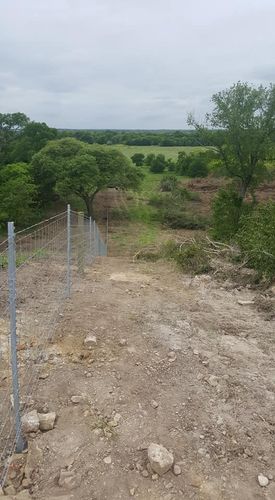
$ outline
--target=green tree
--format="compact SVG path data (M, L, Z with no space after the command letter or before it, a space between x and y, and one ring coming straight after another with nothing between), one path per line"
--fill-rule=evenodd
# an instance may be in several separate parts
M63 139L51 141L37 153L33 157L31 163L31 169L34 180L38 188L38 198L39 204L43 206L52 201L55 197L55 186L58 179L61 175L66 166L67 162L71 160L82 151L83 152L89 146L82 142L72 138L67 138Z
M17 112L19 113L12 113L4 114L0 113L0 164L5 164L9 162L9 156L11 152L13 145L14 141L17 139L21 132L28 123L29 119L25 114Z
M186 175L190 177L207 177L208 173L207 163L206 158L202 155L193 155L195 156L191 156L189 167L188 167Z
M191 155L186 154L184 151L180 151L178 154L178 156L176 166L176 170L179 175L187 176L188 175L188 171L191 160Z
M36 188L31 175L29 166L23 163L21 163L4 165L0 170L0 220L2 224L7 222L9 220L13 220L17 226L21 226L30 222L33 218L34 213L33 210L35 204Z
M152 153L151 153L147 155L145 159L145 164L149 166L151 166L151 165L153 161L156 157L156 155Z
M55 191L67 200L69 196L73 194L78 196L84 201L89 217L93 212L93 202L96 195L99 191L109 188L126 189L137 189L143 176L139 169L133 166L130 160L119 151L97 146L93 146L71 138L67 138L48 143L42 150L33 157L32 166L35 178L40 190L40 195L44 201L52 197Z
M154 173L161 173L165 170L166 166L166 160L164 155L162 154L158 154L152 161L150 167L150 171Z
M132 162L137 166L142 166L144 163L145 155L142 153L135 153L131 158Z
M260 86L256 88L244 83L239 82L230 88L213 95L212 100L214 107L212 113L206 115L206 126L196 123L191 115L188 123L194 125L202 142L212 145L225 166L227 175L237 181L238 196L243 200L249 190L252 194L265 175L265 161L272 156L274 149L275 121L275 86L271 85L267 88Z
M32 121L27 124L17 139L15 140L11 154L12 161L17 162L24 162L29 163L31 160L33 155L45 146L50 140L54 140L57 136L57 130L53 128L48 127L45 123L40 123Z

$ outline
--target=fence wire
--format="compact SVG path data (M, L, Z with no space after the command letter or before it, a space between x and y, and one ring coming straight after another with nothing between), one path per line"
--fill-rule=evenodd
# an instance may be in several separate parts
M90 265L97 256L106 256L107 247L94 220L74 211L68 210L16 233L13 240L14 252L11 247L12 237L0 243L0 486L4 485L12 455L18 448L22 447L21 416L31 407L39 378L45 363L49 361L49 344L52 338L66 298L70 296L71 286L77 275L84 273L85 266ZM15 335L12 334L12 325L15 325ZM13 271L11 259L14 263Z

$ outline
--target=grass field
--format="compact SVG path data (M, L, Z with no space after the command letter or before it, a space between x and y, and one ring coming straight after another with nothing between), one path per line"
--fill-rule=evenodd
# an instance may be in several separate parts
M155 146L131 146L120 144L116 145L111 145L110 148L119 150L123 153L128 157L131 158L132 155L136 153L143 153L145 156L151 153L156 154L164 154L167 159L170 158L176 160L178 155L178 151L184 151L187 153L198 151L206 149L200 146L194 147L185 146L180 147L174 146L169 147Z

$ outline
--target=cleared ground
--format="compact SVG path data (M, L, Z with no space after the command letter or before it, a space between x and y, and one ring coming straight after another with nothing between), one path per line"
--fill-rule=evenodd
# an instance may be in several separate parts
M133 263L130 259L104 258L86 272L61 318L53 344L48 347L49 358L41 371L49 376L40 381L33 407L42 410L56 410L58 417L55 429L30 439L28 461L31 472L31 491L34 499L125 500L135 497L140 500L254 500L275 498L274 406L275 400L275 368L274 325L254 304L240 305L239 300L253 300L256 292L246 288L237 287L229 280L222 285L209 276L189 278L166 264ZM160 443L173 452L175 462L181 467L181 474L177 477L170 471L162 477L153 477L147 466L147 448L150 442ZM66 470L71 478L68 487L58 485L60 470ZM84 347L83 342L87 334L96 335L96 343L90 350ZM259 472L270 478L268 487L260 487L257 481ZM78 404L72 404L71 397L77 395L82 399Z

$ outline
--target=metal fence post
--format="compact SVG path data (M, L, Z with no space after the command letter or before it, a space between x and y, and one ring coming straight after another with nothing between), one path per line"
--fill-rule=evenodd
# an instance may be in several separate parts
M69 204L67 206L67 297L70 297L71 291L71 208Z
M89 220L89 235L90 251L90 262L92 259L92 254L93 256L92 251L92 218L90 215Z
M12 373L13 395L15 422L15 426L16 436L15 440L16 448L16 452L21 453L25 447L25 442L22 435L21 426L20 404L19 385L18 370L17 347L17 336L16 313L16 251L15 246L14 223L9 221L8 226L8 272L9 294L10 329L11 360Z
M107 206L107 213L106 230L106 242L104 250L104 255L107 256L108 251L109 235L109 209Z
M80 275L84 275L84 257L85 253L84 242L85 233L84 222L84 213L82 212L78 212L78 270Z
M94 219L93 225L94 241L94 257L98 256L97 255L97 240L96 227L96 223Z

